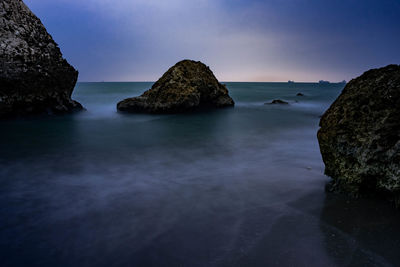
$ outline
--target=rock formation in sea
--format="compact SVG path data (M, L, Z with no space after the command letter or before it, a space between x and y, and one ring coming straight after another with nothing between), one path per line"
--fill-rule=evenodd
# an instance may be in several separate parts
M299 93L298 92L296 96L304 96L304 94L300 92Z
M366 71L362 76L352 80L346 85L341 94L321 118L318 139L323 160L325 164L325 174L333 178L328 190L347 192L357 196L362 195L381 194L392 196L399 201L400 191L400 65L390 65L383 68Z
M71 95L77 80L78 72L63 58L59 48L40 21L21 0L1 0L0 5L0 117L12 117L22 115L48 113L46 114L63 113L83 109L79 103L71 99Z
M283 100L277 99L269 103L265 103L265 105L279 104L283 105L281 104L285 105L289 104L289 103Z
M218 82L211 70L203 63L190 60L184 60L179 62L168 70L151 88L140 96L126 99L117 104L117 110L136 113L178 113L190 111L200 108L216 108L234 106L234 101L229 95L226 86Z

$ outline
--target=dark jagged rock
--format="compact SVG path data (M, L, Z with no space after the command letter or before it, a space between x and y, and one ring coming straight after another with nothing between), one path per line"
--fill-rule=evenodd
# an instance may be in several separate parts
M357 196L381 193L393 196L398 199L400 195L400 65L390 65L380 69L374 69L366 72L361 76L349 82L339 97L324 114L319 122L321 127L318 133L318 138L321 152L325 166L325 174L334 178L328 189L335 191L344 191Z
M59 48L40 21L21 0L1 0L0 5L0 117L10 117L30 114L53 113L64 113L76 110L81 110L82 106L78 102L71 100L71 95L77 80L78 72L63 58Z
M273 100L273 101L269 103L265 103L265 105L278 104L282 104L286 105L290 103L287 102L279 99L275 100Z
M298 92L296 96L304 96L304 94L299 92L299 94Z
M188 60L183 60L172 67L153 85L151 89L147 91L140 96L126 99L118 103L117 108L119 111L146 113L178 113L190 111L200 108L206 108L213 107L218 108L222 107L233 106L234 102L230 96L225 85L220 84L210 69L204 63Z

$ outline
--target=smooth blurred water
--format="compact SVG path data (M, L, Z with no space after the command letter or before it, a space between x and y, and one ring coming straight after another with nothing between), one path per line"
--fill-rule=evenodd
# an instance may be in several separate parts
M116 111L116 103L124 98L138 95L151 87L151 83L78 83L73 97L86 107L88 111L73 115L0 122L0 266L344 266L388 266L400 264L400 247L399 214L388 205L377 200L355 200L341 196L325 194L324 185L330 179L323 175L324 166L320 155L316 135L319 118L341 91L343 84L271 83L226 83L236 104L234 108L187 114L167 115L122 114ZM275 99L287 100L291 105L263 105ZM299 91L306 96L295 96Z

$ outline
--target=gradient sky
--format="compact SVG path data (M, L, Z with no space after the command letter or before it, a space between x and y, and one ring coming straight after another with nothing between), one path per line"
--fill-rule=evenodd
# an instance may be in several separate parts
M211 0L25 0L25 2L42 21L61 49L68 61L80 71L79 81L155 81L171 66L181 59L189 59L200 60L210 66L220 81L316 81L321 79L333 81L348 80L369 69L393 63L400 64L400 0Z

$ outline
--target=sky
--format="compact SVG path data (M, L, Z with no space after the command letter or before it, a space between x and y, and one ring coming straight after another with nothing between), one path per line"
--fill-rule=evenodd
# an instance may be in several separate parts
M222 81L317 81L322 79L332 81L350 80L369 69L400 63L400 0L394 0L25 0L25 2L41 20L60 47L65 58L80 72L78 81L155 81L171 66L183 59L200 60L211 68L218 79Z

